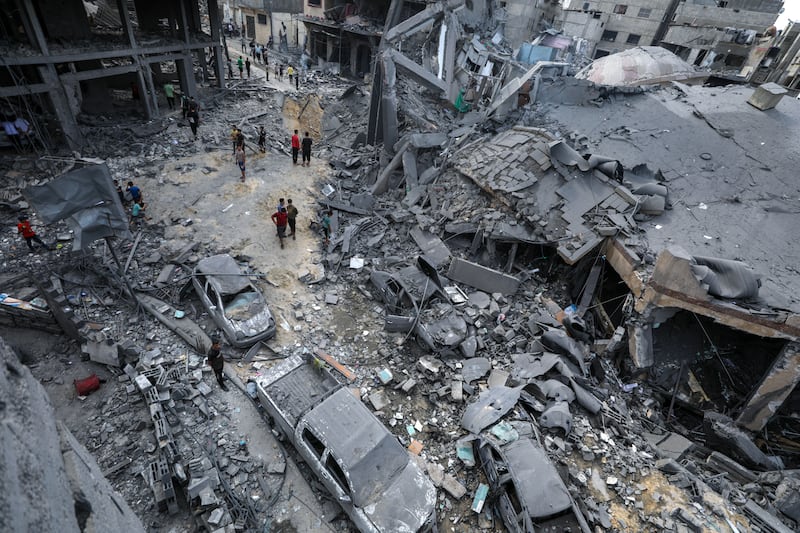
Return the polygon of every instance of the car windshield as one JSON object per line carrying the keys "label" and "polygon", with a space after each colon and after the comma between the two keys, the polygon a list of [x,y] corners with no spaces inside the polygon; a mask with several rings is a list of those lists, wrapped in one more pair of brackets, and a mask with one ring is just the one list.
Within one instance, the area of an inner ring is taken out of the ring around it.
{"label": "car windshield", "polygon": [[264,308],[264,302],[259,293],[252,291],[248,291],[232,295],[226,295],[223,299],[225,315],[232,320],[247,320],[259,312]]}

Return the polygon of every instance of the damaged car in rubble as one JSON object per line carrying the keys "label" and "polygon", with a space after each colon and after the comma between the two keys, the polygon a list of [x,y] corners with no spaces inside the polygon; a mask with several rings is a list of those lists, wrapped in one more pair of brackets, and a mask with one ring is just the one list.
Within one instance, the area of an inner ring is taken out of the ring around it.
{"label": "damaged car in rubble", "polygon": [[385,330],[393,332],[413,332],[420,343],[433,351],[441,353],[453,352],[464,340],[468,333],[467,323],[452,303],[445,289],[443,281],[429,260],[423,255],[416,258],[416,264],[404,267],[396,272],[389,272],[377,270],[370,273],[370,280],[378,297],[385,305],[387,312]]}
{"label": "damaged car in rubble", "polygon": [[318,360],[309,360],[301,354],[295,354],[265,371],[256,381],[257,396],[269,415],[276,431],[293,445],[303,459],[361,532],[411,533],[418,532],[430,533],[436,530],[436,491],[432,482],[412,458],[410,454],[349,388],[342,386]]}
{"label": "damaged car in rubble", "polygon": [[231,345],[238,348],[246,348],[262,340],[267,340],[276,334],[276,324],[261,291],[251,283],[248,276],[229,254],[219,254],[199,260],[192,274],[192,283],[202,303],[217,326],[223,331],[226,338]]}
{"label": "damaged car in rubble", "polygon": [[475,441],[476,451],[488,479],[495,506],[508,531],[516,533],[555,532],[576,532],[591,533],[590,528],[555,467],[541,446],[535,425],[527,421],[501,421],[480,434],[480,438]]}

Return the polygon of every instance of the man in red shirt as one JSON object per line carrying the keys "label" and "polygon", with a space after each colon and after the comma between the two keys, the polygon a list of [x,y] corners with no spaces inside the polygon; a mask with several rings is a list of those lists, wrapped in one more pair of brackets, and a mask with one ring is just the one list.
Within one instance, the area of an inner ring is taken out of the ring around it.
{"label": "man in red shirt", "polygon": [[281,208],[280,210],[274,213],[271,217],[272,221],[276,224],[278,236],[280,241],[280,245],[283,250],[284,246],[283,240],[286,236],[286,229],[288,222],[288,216],[286,208]]}
{"label": "man in red shirt", "polygon": [[36,234],[32,228],[31,224],[26,215],[20,215],[18,218],[18,223],[17,225],[18,231],[26,241],[28,246],[31,251],[35,251],[32,242],[35,241],[43,247],[49,250],[49,248]]}
{"label": "man in red shirt", "polygon": [[298,161],[298,155],[301,147],[301,143],[298,130],[296,128],[292,137],[291,138],[291,143],[293,163],[296,165]]}

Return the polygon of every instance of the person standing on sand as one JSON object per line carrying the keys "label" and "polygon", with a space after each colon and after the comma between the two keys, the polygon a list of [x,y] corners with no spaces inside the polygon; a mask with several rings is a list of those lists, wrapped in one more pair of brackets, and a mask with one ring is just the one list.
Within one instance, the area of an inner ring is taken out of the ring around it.
{"label": "person standing on sand", "polygon": [[298,132],[296,128],[291,138],[291,144],[292,156],[293,164],[297,164],[298,160],[298,156],[301,146],[300,138]]}
{"label": "person standing on sand", "polygon": [[302,147],[302,166],[310,166],[310,162],[312,142],[313,142],[310,136],[308,131],[306,131],[301,143]]}
{"label": "person standing on sand", "polygon": [[246,176],[245,170],[246,164],[246,157],[243,145],[238,145],[236,151],[235,159],[237,164],[241,171],[241,182],[245,182]]}
{"label": "person standing on sand", "polygon": [[281,210],[274,213],[271,217],[276,226],[281,249],[283,249],[284,245],[283,241],[286,236],[286,229],[288,222],[288,217],[286,208],[282,208]]}
{"label": "person standing on sand", "polygon": [[292,199],[288,199],[286,211],[287,211],[288,224],[290,231],[289,237],[290,235],[294,241],[296,239],[296,218],[298,214],[298,209],[292,204]]}

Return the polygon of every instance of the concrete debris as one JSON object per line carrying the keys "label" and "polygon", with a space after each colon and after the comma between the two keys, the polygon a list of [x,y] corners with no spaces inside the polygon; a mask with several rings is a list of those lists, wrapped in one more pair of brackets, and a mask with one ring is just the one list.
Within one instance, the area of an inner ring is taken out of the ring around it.
{"label": "concrete debris", "polygon": [[[199,23],[180,44],[156,39],[160,52],[151,70],[137,66],[158,27],[159,10],[117,22],[102,6],[90,17],[131,37],[136,61],[103,58],[113,91],[92,71],[74,72],[59,60],[98,43],[71,39],[66,26],[83,27],[85,5],[64,4],[68,25],[45,22],[43,82],[4,88],[14,114],[41,108],[56,127],[35,127],[86,153],[29,151],[0,159],[0,216],[10,229],[22,213],[48,243],[33,249],[12,231],[1,237],[4,271],[0,276],[0,331],[54,400],[56,412],[98,464],[101,493],[81,489],[92,509],[89,520],[108,518],[116,530],[197,528],[211,531],[288,530],[382,530],[438,528],[473,530],[785,531],[798,529],[798,428],[795,406],[800,373],[800,301],[791,235],[797,192],[793,182],[800,108],[769,84],[702,88],[674,80],[707,75],[660,49],[635,49],[592,63],[585,71],[604,85],[572,77],[595,54],[589,34],[579,38],[566,33],[578,20],[610,25],[609,13],[577,11],[556,3],[451,1],[417,5],[369,2],[273,17],[296,25],[279,32],[265,65],[252,54],[250,79],[224,79],[225,40],[232,64],[249,46],[204,3],[184,15]],[[51,523],[65,525],[83,505],[34,480],[25,491],[10,479],[5,495],[38,495],[6,506],[28,508],[11,520],[44,514],[38,501],[53,501]],[[160,85],[176,82],[203,105],[196,140],[181,112],[159,113]],[[298,213],[289,239],[274,236],[270,216],[289,194]],[[294,165],[289,137],[295,128],[313,138],[311,163]],[[127,216],[131,201],[113,182],[134,183],[147,200],[144,218]],[[231,126],[242,127],[248,170],[231,169]],[[41,60],[41,52],[23,46],[3,56],[11,67]],[[218,331],[225,364],[215,375],[205,357]],[[72,441],[45,430],[33,445],[74,450]],[[27,370],[12,362],[4,375],[11,389]],[[69,402],[87,375],[94,391]],[[21,11],[23,29],[38,17],[31,9]],[[6,410],[37,403],[6,398]],[[548,26],[565,12],[564,34]],[[65,120],[72,109],[82,109],[81,122]],[[279,71],[292,63],[292,87]],[[754,59],[745,67],[770,79]],[[139,99],[120,88],[132,80]],[[301,53],[300,42],[304,31],[312,48]],[[688,62],[711,63],[710,51]],[[67,473],[87,454],[75,452]]]}

